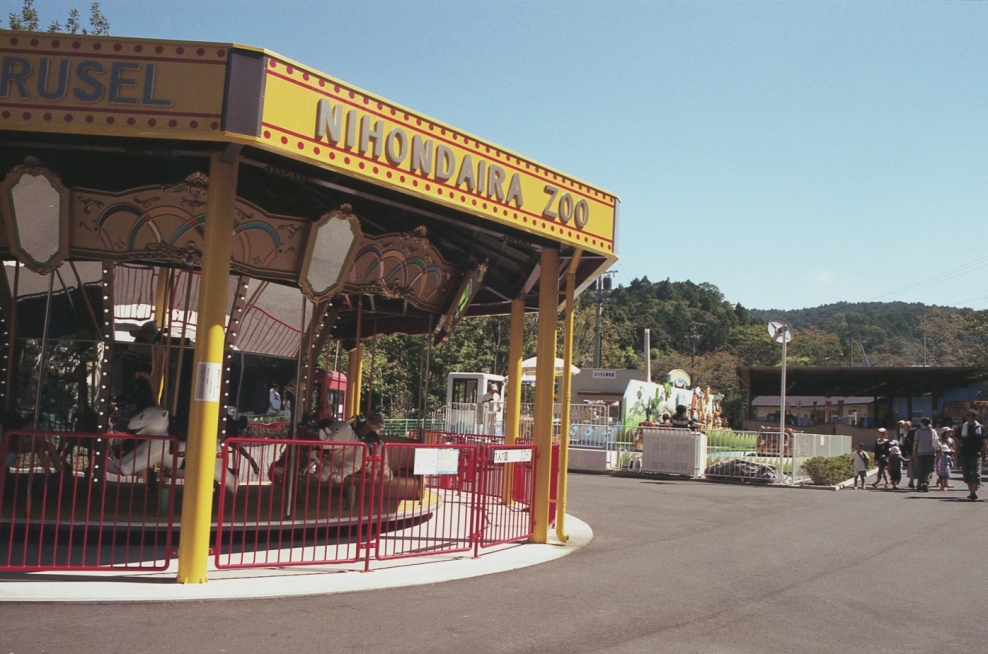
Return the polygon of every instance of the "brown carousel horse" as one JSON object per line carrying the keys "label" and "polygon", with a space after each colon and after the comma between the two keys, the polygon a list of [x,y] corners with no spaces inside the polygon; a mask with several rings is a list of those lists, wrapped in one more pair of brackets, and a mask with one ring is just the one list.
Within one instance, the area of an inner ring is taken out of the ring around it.
{"label": "brown carousel horse", "polygon": [[[60,381],[64,384],[77,384],[77,407],[74,423],[74,431],[92,434],[96,433],[98,429],[98,417],[88,403],[89,374],[87,364],[83,362],[77,366],[73,372],[62,377]],[[92,467],[91,460],[97,449],[97,439],[93,436],[76,436],[62,435],[57,450],[60,462],[65,467],[71,467],[73,453],[77,450],[85,450],[90,463],[87,469]]]}
{"label": "brown carousel horse", "polygon": [[[31,460],[29,468],[40,465],[45,473],[52,472],[57,473],[62,470],[61,458],[57,449],[53,442],[45,435],[19,433],[23,431],[32,431],[37,426],[32,422],[27,424],[17,412],[5,412],[2,417],[2,428],[6,437],[7,449],[2,455],[5,460],[8,453],[15,455],[19,458],[29,454]],[[8,464],[4,459],[3,464]]]}

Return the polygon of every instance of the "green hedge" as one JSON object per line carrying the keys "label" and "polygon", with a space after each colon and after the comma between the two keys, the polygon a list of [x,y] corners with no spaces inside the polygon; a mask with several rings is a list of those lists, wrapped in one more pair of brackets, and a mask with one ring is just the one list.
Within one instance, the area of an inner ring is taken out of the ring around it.
{"label": "green hedge", "polygon": [[[833,486],[854,477],[852,458],[853,454],[849,453],[834,457],[828,457],[818,456],[807,459],[802,466],[804,471],[808,474],[815,485],[824,485]],[[873,455],[869,452],[869,469],[874,466]]]}

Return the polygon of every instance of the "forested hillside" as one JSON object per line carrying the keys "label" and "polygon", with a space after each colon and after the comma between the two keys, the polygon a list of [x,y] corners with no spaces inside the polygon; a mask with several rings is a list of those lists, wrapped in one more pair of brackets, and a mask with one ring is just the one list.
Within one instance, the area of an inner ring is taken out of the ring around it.
{"label": "forested hillside", "polygon": [[971,341],[969,329],[973,324],[971,319],[976,317],[970,309],[932,306],[916,303],[890,302],[848,303],[843,302],[792,311],[766,310],[752,310],[752,314],[766,320],[782,314],[798,329],[815,327],[837,335],[848,358],[846,365],[854,364],[863,363],[866,354],[870,365],[964,365],[978,358],[977,343]]}
{"label": "forested hillside", "polygon": [[[603,293],[602,322],[602,367],[642,369],[644,362],[643,329],[650,328],[652,369],[658,376],[675,367],[690,371],[695,382],[725,394],[724,409],[736,424],[744,402],[735,371],[738,365],[779,365],[780,347],[768,338],[765,321],[780,314],[790,320],[798,332],[788,348],[789,366],[859,366],[968,365],[988,362],[988,313],[911,303],[841,303],[793,311],[747,309],[726,299],[716,286],[708,283],[653,281],[643,278]],[[446,374],[452,371],[487,371],[504,375],[507,367],[509,321],[507,317],[465,319],[447,343],[431,352],[428,412],[444,403]],[[393,336],[379,339],[376,348],[368,342],[365,352],[365,385],[373,378],[374,406],[390,417],[415,417],[427,346],[422,338]],[[578,299],[575,319],[574,362],[579,368],[593,366],[596,293],[588,290]],[[529,314],[525,326],[525,357],[535,356],[538,315]],[[323,364],[346,370],[346,357],[326,352]],[[562,322],[560,313],[559,344],[561,357]],[[372,353],[374,374],[369,375]]]}

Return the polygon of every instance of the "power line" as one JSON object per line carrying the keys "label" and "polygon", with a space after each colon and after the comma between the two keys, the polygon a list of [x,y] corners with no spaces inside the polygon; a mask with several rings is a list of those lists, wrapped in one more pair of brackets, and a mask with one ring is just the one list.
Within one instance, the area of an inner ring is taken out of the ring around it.
{"label": "power line", "polygon": [[957,267],[942,272],[938,274],[885,294],[876,297],[868,301],[875,301],[912,291],[925,289],[967,274],[988,266],[988,255]]}

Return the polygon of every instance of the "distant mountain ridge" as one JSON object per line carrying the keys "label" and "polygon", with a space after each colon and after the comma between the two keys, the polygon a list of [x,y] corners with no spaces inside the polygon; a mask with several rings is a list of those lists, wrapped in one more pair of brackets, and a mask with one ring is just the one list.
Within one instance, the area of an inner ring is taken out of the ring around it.
{"label": "distant mountain ridge", "polygon": [[947,314],[967,315],[973,312],[969,309],[902,302],[861,302],[857,303],[839,302],[796,310],[750,309],[749,313],[767,322],[774,317],[781,316],[790,321],[796,329],[815,327],[840,334],[845,334],[869,325],[881,328],[889,339],[911,340],[922,337],[921,319],[935,309]]}

